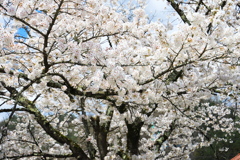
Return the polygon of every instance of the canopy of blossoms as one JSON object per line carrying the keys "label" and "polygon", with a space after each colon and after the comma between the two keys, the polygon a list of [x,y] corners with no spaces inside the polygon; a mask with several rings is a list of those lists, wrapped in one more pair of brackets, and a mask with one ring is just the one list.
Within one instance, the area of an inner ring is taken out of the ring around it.
{"label": "canopy of blossoms", "polygon": [[[144,2],[122,3],[116,0],[107,1],[99,0],[0,0],[0,12],[4,22],[0,27],[0,96],[1,100],[0,113],[9,113],[9,119],[1,129],[0,140],[0,159],[20,158],[25,159],[54,158],[63,158],[87,160],[99,159],[103,160],[114,159],[188,159],[191,152],[198,148],[211,145],[215,140],[225,140],[207,136],[210,130],[221,130],[229,134],[235,130],[238,123],[232,116],[232,107],[219,103],[210,106],[207,100],[216,95],[222,100],[227,99],[233,104],[239,105],[240,71],[240,34],[238,2],[233,0],[224,1],[214,0],[200,0],[196,1],[176,0],[166,0],[182,21],[172,28],[167,26],[159,21],[151,22],[144,10]],[[27,36],[16,34],[19,28],[25,28]],[[10,130],[8,126],[13,123],[18,123],[14,129]],[[18,118],[16,122],[10,120],[15,114]],[[11,108],[3,108],[7,103]],[[237,110],[233,113],[237,116]]]}

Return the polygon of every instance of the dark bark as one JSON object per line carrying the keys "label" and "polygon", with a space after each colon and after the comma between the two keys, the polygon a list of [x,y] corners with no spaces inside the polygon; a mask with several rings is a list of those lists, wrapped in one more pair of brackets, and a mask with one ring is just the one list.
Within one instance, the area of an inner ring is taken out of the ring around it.
{"label": "dark bark", "polygon": [[[81,91],[75,88],[70,85],[66,85],[68,84],[65,85],[68,87],[66,91],[64,92],[68,95],[76,95],[88,97],[92,97],[92,98],[108,100],[108,97],[111,96],[117,95],[117,93],[112,90],[100,91],[96,93],[95,94],[91,92],[87,92]],[[48,87],[57,88],[59,88],[60,89],[63,85],[57,82],[51,81],[50,80],[47,84]],[[53,75],[60,76],[60,74],[50,74]]]}
{"label": "dark bark", "polygon": [[160,149],[160,148],[164,142],[168,139],[172,132],[175,128],[175,124],[176,120],[175,120],[170,124],[169,129],[168,129],[162,134],[158,137],[154,145],[156,146],[159,151]]}
{"label": "dark bark", "polygon": [[190,21],[188,20],[184,12],[182,12],[184,11],[180,9],[179,4],[175,3],[174,0],[167,0],[178,14],[183,21],[183,22],[189,24],[187,25],[191,25]]}
{"label": "dark bark", "polygon": [[226,1],[222,1],[220,5],[221,7],[221,9],[223,9],[227,3],[227,1],[225,0]]}
{"label": "dark bark", "polygon": [[[86,145],[87,145],[88,152],[90,157],[90,159],[94,159],[96,155],[96,151],[92,143],[88,141]],[[91,134],[90,129],[90,123],[88,118],[82,118],[82,121],[83,123],[86,136],[87,137]],[[80,106],[82,109],[82,114],[87,117],[87,115],[85,111],[85,97],[82,97],[80,101]]]}
{"label": "dark bark", "polygon": [[133,123],[128,123],[127,119],[126,122],[125,120],[127,127],[128,131],[127,136],[127,150],[129,151],[131,155],[138,155],[139,153],[139,145],[140,135],[141,127],[142,127],[144,123],[141,119],[142,118],[137,117],[134,121]]}
{"label": "dark bark", "polygon": [[103,160],[105,159],[103,158],[107,155],[108,151],[107,149],[108,147],[107,138],[107,134],[108,132],[105,127],[100,124],[100,120],[99,116],[95,117],[92,117],[91,119],[94,131],[96,142],[97,140],[97,145],[100,155],[100,159]]}
{"label": "dark bark", "polygon": [[49,154],[45,153],[39,153],[35,152],[37,153],[28,154],[17,156],[7,156],[3,158],[8,159],[15,159],[13,160],[29,157],[29,158],[36,157],[34,158],[39,157],[39,158],[41,157],[52,158],[50,159],[55,158],[69,158],[73,157],[72,154],[66,155]]}
{"label": "dark bark", "polygon": [[195,10],[195,12],[199,12],[197,11],[199,10],[201,5],[203,2],[202,1],[204,0],[199,0],[198,4]]}

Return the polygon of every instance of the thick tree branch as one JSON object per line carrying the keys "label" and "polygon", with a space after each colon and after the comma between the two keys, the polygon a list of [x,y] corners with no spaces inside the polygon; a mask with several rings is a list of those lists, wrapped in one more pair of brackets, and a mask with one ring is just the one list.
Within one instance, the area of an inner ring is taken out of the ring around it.
{"label": "thick tree branch", "polygon": [[90,160],[79,145],[67,137],[60,133],[60,131],[54,128],[50,123],[41,113],[33,103],[22,95],[18,93],[18,91],[14,88],[5,86],[6,89],[10,92],[11,96],[18,104],[31,111],[31,113],[35,115],[35,119],[38,123],[45,131],[46,133],[54,139],[61,144],[67,144],[72,152],[74,157],[76,157],[79,159],[86,160]]}
{"label": "thick tree branch", "polygon": [[[80,106],[82,110],[81,111],[82,113],[85,117],[82,118],[82,120],[84,127],[86,137],[87,137],[91,134],[90,129],[90,123],[88,117],[87,119],[87,115],[85,111],[85,97],[82,97],[80,100]],[[94,159],[96,155],[96,151],[93,145],[89,140],[86,145],[87,145],[87,148],[91,159]]]}
{"label": "thick tree branch", "polygon": [[105,129],[100,123],[100,117],[98,116],[94,117],[92,117],[91,120],[92,125],[94,130],[95,136],[96,142],[97,140],[97,145],[100,156],[100,159],[103,160],[104,160],[104,158],[107,154],[108,152],[107,147],[108,149],[107,135],[108,131],[106,130]]}
{"label": "thick tree branch", "polygon": [[62,155],[54,154],[40,153],[39,153],[35,152],[37,153],[28,154],[24,155],[23,153],[23,155],[15,156],[7,156],[3,158],[8,159],[17,159],[29,157],[29,158],[32,157],[41,157],[56,158],[64,158],[75,157],[71,154]]}
{"label": "thick tree branch", "polygon": [[203,0],[199,0],[199,1],[195,10],[195,12],[199,12],[197,11],[199,10]]}
{"label": "thick tree branch", "polygon": [[[118,94],[112,90],[100,91],[96,92],[98,93],[87,92],[81,91],[77,89],[70,86],[65,92],[67,95],[77,95],[82,96],[89,97],[97,99],[100,99],[109,100],[109,96],[113,96]],[[63,85],[57,82],[51,81],[50,80],[47,84],[48,87],[59,88],[60,90]]]}
{"label": "thick tree branch", "polygon": [[[25,108],[17,108],[15,109],[14,110],[17,111],[22,111],[32,113],[31,111]],[[0,113],[10,112],[14,111],[13,110],[13,109],[0,109]]]}
{"label": "thick tree branch", "polygon": [[109,131],[112,118],[113,114],[113,111],[111,106],[109,106],[106,111],[106,116],[108,116],[110,117],[106,122],[102,123],[100,123],[100,117],[98,116],[95,118],[91,118],[93,129],[94,127],[95,137],[97,141],[97,144],[99,151],[101,159],[102,160],[104,160],[104,158],[107,154],[108,152],[108,148],[107,135]]}
{"label": "thick tree branch", "polygon": [[183,21],[183,22],[189,24],[187,25],[191,25],[190,21],[188,20],[184,12],[182,12],[184,11],[180,9],[179,4],[178,4],[173,0],[167,0],[178,14]]}
{"label": "thick tree branch", "polygon": [[[69,88],[64,92],[71,98],[69,99],[73,98],[72,95],[76,95],[89,97],[99,99],[109,100],[109,96],[119,95],[118,94],[118,93],[112,90],[100,91],[99,91],[96,93],[80,91],[80,90],[73,87],[71,85],[68,81],[62,74],[56,73],[52,73],[44,74],[37,78],[33,80],[31,80],[28,78],[27,74],[21,73],[18,76],[18,78],[21,78],[28,81],[30,80],[31,82],[28,85],[24,86],[23,91],[33,84],[34,83],[39,83],[41,78],[42,78],[46,76],[58,76],[62,78],[64,82],[64,84]],[[49,87],[61,89],[61,88],[63,85],[63,84],[56,82],[55,82],[51,80],[51,81],[48,82],[47,85]],[[5,68],[0,68],[0,73],[6,73],[4,69]],[[12,71],[9,72],[10,75],[14,75],[14,72]]]}
{"label": "thick tree branch", "polygon": [[155,142],[155,144],[154,145],[158,148],[156,149],[160,150],[160,148],[164,142],[168,139],[172,132],[175,128],[176,119],[173,121],[172,122],[169,127],[169,129],[165,130],[164,133],[159,136]]}

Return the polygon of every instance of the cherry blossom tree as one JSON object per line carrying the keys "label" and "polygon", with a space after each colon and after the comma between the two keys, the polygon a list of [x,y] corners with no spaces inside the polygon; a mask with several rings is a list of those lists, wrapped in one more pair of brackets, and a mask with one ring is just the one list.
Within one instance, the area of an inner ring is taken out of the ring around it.
{"label": "cherry blossom tree", "polygon": [[[30,0],[0,0],[0,13],[5,22],[1,25],[0,32],[1,39],[0,46],[1,51],[0,64],[0,86],[1,102],[0,113],[9,113],[9,118],[1,128],[0,141],[0,159],[51,159],[56,158],[89,160],[98,159],[104,160],[113,159],[122,159],[126,160],[135,159],[188,159],[191,152],[198,148],[210,145],[214,142],[225,138],[209,137],[207,132],[221,130],[230,135],[234,131],[239,131],[235,126],[239,124],[231,114],[231,107],[222,103],[211,105],[205,100],[217,95],[221,101],[227,100],[239,107],[240,69],[239,65],[240,49],[239,3],[233,0],[195,0],[166,0],[176,13],[181,22],[171,27],[160,22],[151,22],[144,10],[144,1],[121,4],[116,0]],[[13,116],[17,116],[18,122],[15,129],[11,130],[7,127],[14,122],[10,120]],[[27,36],[16,34],[20,27],[26,30]],[[5,105],[11,105],[11,108],[4,108]],[[237,108],[234,113],[238,117]]]}

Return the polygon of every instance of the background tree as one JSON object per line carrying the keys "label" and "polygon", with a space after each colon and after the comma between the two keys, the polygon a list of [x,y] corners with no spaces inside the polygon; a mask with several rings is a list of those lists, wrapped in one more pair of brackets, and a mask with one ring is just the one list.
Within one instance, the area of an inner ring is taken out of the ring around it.
{"label": "background tree", "polygon": [[[206,137],[210,137],[214,139],[216,139],[210,146],[206,146],[202,148],[200,148],[191,153],[191,159],[194,160],[198,160],[202,159],[209,160],[227,160],[232,158],[239,153],[239,149],[240,145],[239,140],[240,142],[239,136],[240,136],[238,131],[236,131],[229,133],[229,132],[224,130],[224,129],[220,130],[216,130],[212,128],[215,125],[211,125],[207,126],[203,125],[201,128],[203,127],[204,130],[209,130],[209,131],[206,135]],[[231,117],[234,121],[239,121],[239,117],[236,117],[238,111],[237,104],[231,103],[229,103],[229,99],[228,102],[224,104],[229,107],[231,107],[231,113],[221,118],[227,118]],[[216,96],[215,98],[211,98],[210,100],[203,100],[198,107],[206,107],[203,105],[205,102],[209,102],[209,105],[212,106],[216,105],[216,103],[224,103],[222,102],[217,100]],[[239,124],[236,124],[235,127],[239,129]],[[210,121],[213,119],[211,118],[208,120]],[[217,139],[223,139],[220,141]],[[211,116],[206,115],[210,118]],[[210,113],[205,113],[208,114]]]}
{"label": "background tree", "polygon": [[[19,158],[38,159],[63,158],[87,160],[100,159],[188,159],[191,152],[198,148],[211,145],[215,141],[227,140],[207,136],[210,131],[208,125],[215,131],[223,130],[230,134],[238,130],[234,127],[239,123],[230,115],[232,110],[221,103],[211,106],[206,102],[203,107],[197,107],[202,100],[208,99],[217,93],[221,99],[232,97],[238,108],[239,100],[239,37],[239,21],[236,15],[237,1],[191,1],[167,0],[179,16],[183,22],[174,26],[172,30],[159,22],[150,22],[143,9],[144,3],[130,3],[128,7],[122,8],[117,0],[105,1],[87,0],[44,0],[40,1],[16,0],[1,0],[0,11],[5,21],[0,30],[1,39],[0,76],[2,106],[0,112],[10,112],[9,120],[3,125],[0,142],[0,158],[4,159]],[[20,120],[14,131],[8,128],[15,114]],[[16,35],[18,28],[25,28],[27,36]],[[4,104],[12,104],[12,108],[4,110]]]}

